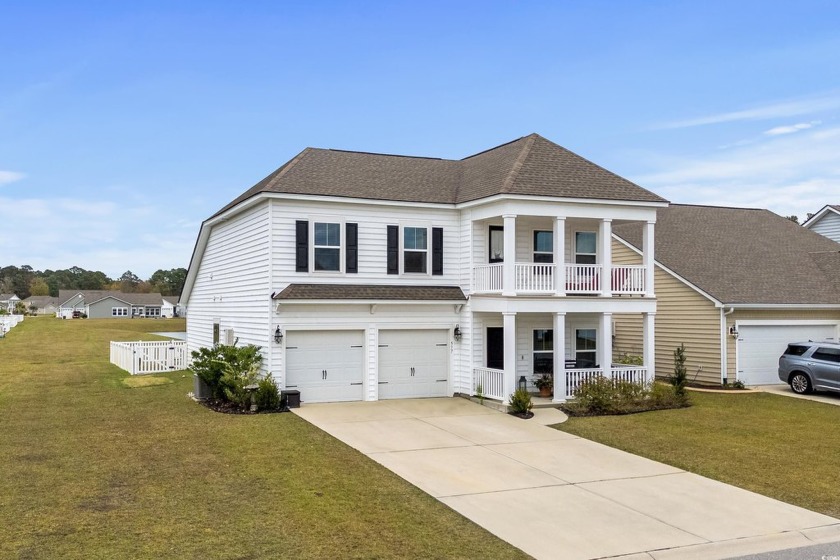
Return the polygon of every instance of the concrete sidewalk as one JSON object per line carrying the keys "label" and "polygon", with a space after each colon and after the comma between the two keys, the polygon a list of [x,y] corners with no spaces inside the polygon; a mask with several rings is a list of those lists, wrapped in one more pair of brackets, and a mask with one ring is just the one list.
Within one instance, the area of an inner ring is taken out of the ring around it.
{"label": "concrete sidewalk", "polygon": [[840,521],[549,428],[552,412],[558,422],[563,418],[558,411],[543,412],[538,420],[522,420],[459,398],[445,398],[303,405],[295,413],[376,461],[496,535],[538,559],[585,559],[624,556],[631,559],[722,558],[840,540]]}

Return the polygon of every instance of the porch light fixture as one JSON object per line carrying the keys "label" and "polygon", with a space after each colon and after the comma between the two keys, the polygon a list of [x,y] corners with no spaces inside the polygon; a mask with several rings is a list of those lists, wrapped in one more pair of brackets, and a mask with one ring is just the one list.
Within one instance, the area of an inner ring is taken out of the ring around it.
{"label": "porch light fixture", "polygon": [[460,341],[462,337],[462,334],[458,325],[457,324],[453,332],[453,336],[455,341]]}
{"label": "porch light fixture", "polygon": [[737,338],[739,336],[739,332],[738,332],[736,327],[735,326],[731,326],[729,329],[729,335],[733,337],[733,338]]}
{"label": "porch light fixture", "polygon": [[283,334],[279,326],[277,326],[274,332],[274,339],[275,343],[279,344],[282,342],[283,338]]}
{"label": "porch light fixture", "polygon": [[524,376],[520,376],[518,383],[518,388],[521,390],[526,391],[527,389],[527,381],[525,376],[523,375]]}

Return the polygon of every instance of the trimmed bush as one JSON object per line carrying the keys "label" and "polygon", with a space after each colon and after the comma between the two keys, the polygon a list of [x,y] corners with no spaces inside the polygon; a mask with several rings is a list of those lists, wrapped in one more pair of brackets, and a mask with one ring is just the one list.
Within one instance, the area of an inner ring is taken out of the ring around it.
{"label": "trimmed bush", "polygon": [[259,410],[277,410],[280,406],[281,398],[278,386],[272,377],[269,375],[259,381],[259,387],[256,392],[255,397],[255,403]]}
{"label": "trimmed bush", "polygon": [[[261,348],[252,344],[239,348],[235,346],[221,344],[208,348],[202,348],[191,353],[192,363],[190,370],[201,378],[212,392],[212,397],[218,399],[226,399],[225,388],[235,390],[236,382],[232,380],[236,377],[237,373],[242,374],[251,370],[254,365],[258,371],[262,361],[262,357],[259,352]],[[232,369],[227,382],[221,382],[228,364]],[[228,382],[234,384],[227,387]]]}
{"label": "trimmed bush", "polygon": [[575,394],[575,399],[563,405],[563,410],[574,416],[615,415],[635,413],[654,410],[677,408],[688,406],[687,398],[679,396],[673,386],[660,383],[646,384],[610,379],[600,376],[582,383]]}
{"label": "trimmed bush", "polygon": [[530,394],[525,389],[518,389],[510,396],[510,412],[516,414],[525,415],[531,411],[533,405]]}

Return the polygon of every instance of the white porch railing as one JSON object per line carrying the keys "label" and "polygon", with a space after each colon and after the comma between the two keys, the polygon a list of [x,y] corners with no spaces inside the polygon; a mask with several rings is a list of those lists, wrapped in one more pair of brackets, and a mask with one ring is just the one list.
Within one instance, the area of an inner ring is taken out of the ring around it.
{"label": "white porch railing", "polygon": [[484,397],[502,400],[505,400],[504,389],[504,371],[495,369],[481,367],[473,368],[473,394],[476,394],[479,386],[481,387],[481,392]]}
{"label": "white porch railing", "polygon": [[110,362],[133,375],[157,373],[186,369],[188,365],[188,353],[185,341],[156,341],[116,342],[112,341],[110,345]]}
{"label": "white porch railing", "polygon": [[597,294],[601,292],[601,272],[602,266],[598,264],[572,264],[566,263],[566,293]]}
{"label": "white porch railing", "polygon": [[555,293],[555,277],[554,273],[555,265],[550,263],[515,263],[515,289],[517,292],[532,293]]}
{"label": "white porch railing", "polygon": [[[573,398],[578,388],[585,382],[604,375],[603,369],[597,368],[588,368],[584,369],[565,369],[566,383],[566,398]],[[637,383],[645,383],[648,381],[647,368],[634,366],[632,367],[615,367],[611,369],[609,377],[614,380],[626,381]]]}
{"label": "white porch railing", "polygon": [[474,267],[473,292],[501,292],[503,287],[503,263],[494,263]]}
{"label": "white porch railing", "polygon": [[645,267],[642,265],[623,265],[612,267],[612,292],[616,294],[645,294]]}

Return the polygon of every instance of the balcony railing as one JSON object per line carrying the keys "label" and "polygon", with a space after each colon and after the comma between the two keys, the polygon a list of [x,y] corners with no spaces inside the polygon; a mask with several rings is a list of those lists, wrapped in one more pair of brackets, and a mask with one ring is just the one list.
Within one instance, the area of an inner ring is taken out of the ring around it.
{"label": "balcony railing", "polygon": [[[598,377],[604,376],[604,370],[599,368],[588,368],[584,369],[565,369],[566,385],[566,398],[573,398],[576,392],[583,383]],[[636,383],[648,383],[647,367],[632,367],[621,366],[610,369],[608,377],[615,381],[626,381]]]}
{"label": "balcony railing", "polygon": [[[515,263],[514,268],[514,292],[524,294],[553,294],[557,292],[556,281],[556,265],[549,263]],[[565,263],[564,267],[565,273],[565,294],[602,294],[602,264],[579,264]],[[613,265],[611,275],[612,292],[619,295],[634,294],[641,295],[645,293],[645,267],[637,265]],[[504,267],[503,263],[494,263],[473,267],[473,293],[502,293],[504,286],[503,274]]]}

